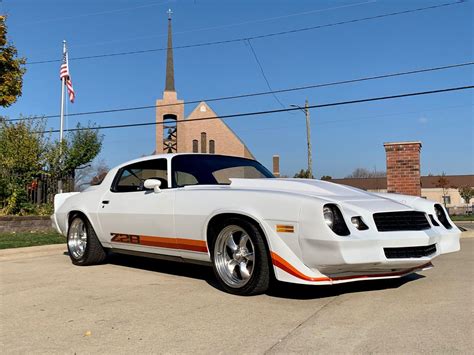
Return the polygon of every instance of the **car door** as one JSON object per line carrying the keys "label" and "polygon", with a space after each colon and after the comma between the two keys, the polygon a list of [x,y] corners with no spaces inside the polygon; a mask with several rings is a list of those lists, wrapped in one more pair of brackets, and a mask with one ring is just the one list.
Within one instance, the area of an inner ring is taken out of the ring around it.
{"label": "car door", "polygon": [[[103,195],[98,215],[103,235],[104,235],[112,248],[116,248],[170,255],[179,256],[176,246],[174,219],[175,190],[168,188],[168,160],[164,158],[143,161],[123,167],[118,171],[110,190]],[[160,191],[148,190],[143,187],[144,180],[152,178],[157,179],[162,183]]]}

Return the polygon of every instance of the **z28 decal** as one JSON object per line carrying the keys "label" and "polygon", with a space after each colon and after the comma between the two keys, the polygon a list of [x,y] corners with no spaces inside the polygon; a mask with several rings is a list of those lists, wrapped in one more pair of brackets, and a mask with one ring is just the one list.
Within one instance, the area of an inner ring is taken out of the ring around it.
{"label": "z28 decal", "polygon": [[184,250],[207,253],[208,251],[206,242],[204,241],[190,239],[176,238],[171,238],[155,236],[132,235],[128,234],[116,233],[111,233],[112,237],[111,242],[134,244],[163,248],[175,249]]}

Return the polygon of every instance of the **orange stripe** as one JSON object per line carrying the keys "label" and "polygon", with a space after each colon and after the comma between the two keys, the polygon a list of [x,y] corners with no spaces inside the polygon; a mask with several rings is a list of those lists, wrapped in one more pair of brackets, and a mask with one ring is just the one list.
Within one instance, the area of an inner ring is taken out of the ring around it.
{"label": "orange stripe", "polygon": [[310,277],[305,275],[299,271],[285,260],[279,256],[279,255],[274,252],[271,252],[271,256],[273,264],[288,273],[298,278],[308,281],[330,281],[331,279],[327,277],[317,278]]}
{"label": "orange stripe", "polygon": [[[139,235],[139,244],[142,245],[156,247],[173,249],[186,250],[201,252],[208,252],[207,245],[205,241],[189,239],[179,238],[174,238],[153,236],[149,236]],[[111,241],[126,243],[130,243],[130,241],[122,240],[115,237]],[[118,235],[122,236],[125,234],[112,233],[112,235]]]}
{"label": "orange stripe", "polygon": [[282,232],[293,233],[294,231],[294,226],[288,225],[276,225],[276,228],[277,232]]}
{"label": "orange stripe", "polygon": [[391,276],[398,276],[409,273],[409,272],[429,266],[432,266],[431,262],[418,266],[401,271],[396,272],[376,274],[364,275],[356,275],[336,277],[331,278],[327,277],[314,278],[306,275],[302,273],[289,263],[277,254],[273,252],[271,254],[273,264],[288,273],[298,278],[302,279],[306,281],[311,281],[315,282],[320,281],[333,281],[353,279],[364,278],[384,277]]}

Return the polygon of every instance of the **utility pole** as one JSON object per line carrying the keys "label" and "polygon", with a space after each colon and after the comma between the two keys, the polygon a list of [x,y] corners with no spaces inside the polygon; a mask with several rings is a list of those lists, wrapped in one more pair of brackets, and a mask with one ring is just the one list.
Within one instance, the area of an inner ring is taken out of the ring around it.
{"label": "utility pole", "polygon": [[306,122],[307,142],[307,149],[308,167],[309,177],[313,179],[312,158],[311,135],[310,118],[309,104],[307,98],[305,101],[305,114]]}
{"label": "utility pole", "polygon": [[308,168],[307,170],[310,178],[313,178],[312,159],[311,135],[309,104],[307,98],[305,101],[305,106],[303,109],[301,106],[293,104],[289,105],[292,107],[298,108],[299,109],[305,113],[306,124],[307,142],[307,152]]}

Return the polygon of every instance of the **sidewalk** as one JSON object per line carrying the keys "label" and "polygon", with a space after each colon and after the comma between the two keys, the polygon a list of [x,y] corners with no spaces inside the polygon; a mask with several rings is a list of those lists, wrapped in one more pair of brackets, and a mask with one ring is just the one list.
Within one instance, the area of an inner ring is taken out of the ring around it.
{"label": "sidewalk", "polygon": [[67,252],[67,248],[66,244],[51,244],[53,245],[34,246],[32,247],[14,248],[0,250],[0,261],[14,260],[17,259],[30,258],[58,254],[62,254],[63,252]]}

